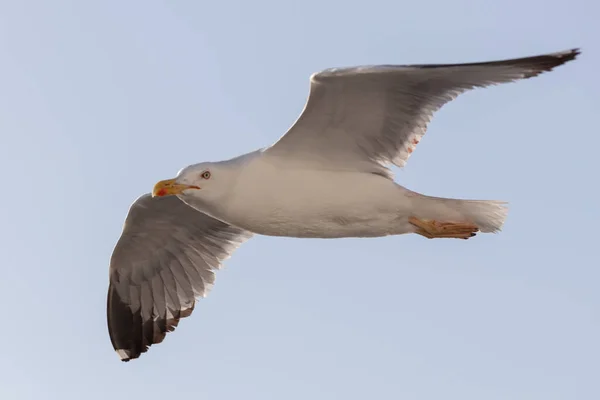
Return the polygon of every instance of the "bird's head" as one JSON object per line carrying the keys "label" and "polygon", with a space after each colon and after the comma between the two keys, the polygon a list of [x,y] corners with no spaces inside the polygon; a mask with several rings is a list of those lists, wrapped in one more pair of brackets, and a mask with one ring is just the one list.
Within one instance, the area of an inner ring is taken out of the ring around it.
{"label": "bird's head", "polygon": [[202,197],[208,199],[217,195],[222,187],[223,179],[223,170],[217,163],[201,163],[186,167],[179,171],[176,178],[159,181],[154,187],[152,193],[152,197],[162,197],[172,195],[177,195],[183,199],[187,197]]}

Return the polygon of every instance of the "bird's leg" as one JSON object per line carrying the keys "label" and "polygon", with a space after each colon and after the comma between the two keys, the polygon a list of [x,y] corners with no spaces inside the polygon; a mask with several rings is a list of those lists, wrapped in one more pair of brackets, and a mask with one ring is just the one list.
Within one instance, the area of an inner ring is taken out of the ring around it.
{"label": "bird's leg", "polygon": [[435,238],[454,238],[467,239],[474,236],[479,230],[477,226],[473,224],[467,223],[443,222],[432,220],[424,220],[413,217],[409,217],[409,222],[417,228],[416,233],[430,239]]}

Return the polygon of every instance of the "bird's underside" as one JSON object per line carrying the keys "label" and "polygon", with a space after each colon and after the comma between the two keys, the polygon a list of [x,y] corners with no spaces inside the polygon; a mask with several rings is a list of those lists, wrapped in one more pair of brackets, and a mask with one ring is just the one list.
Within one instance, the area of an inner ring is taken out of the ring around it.
{"label": "bird's underside", "polygon": [[[282,160],[295,168],[320,166],[330,170],[346,170],[372,173],[383,179],[392,179],[388,166],[404,166],[425,132],[433,114],[445,104],[470,89],[531,78],[576,58],[580,51],[575,49],[551,54],[491,62],[437,65],[374,66],[325,70],[312,76],[310,93],[304,110],[291,129],[273,145],[264,151],[264,156]],[[185,189],[201,187],[170,180],[154,193],[164,197],[142,196],[131,205],[122,233],[111,256],[107,305],[108,329],[113,347],[123,362],[137,358],[151,346],[163,341],[167,333],[175,329],[181,318],[191,315],[197,298],[206,296],[214,282],[215,272],[237,247],[254,235],[248,229],[212,217],[189,206],[174,195]],[[423,200],[416,198],[418,212],[402,216],[408,227],[404,233],[412,232],[428,238],[452,238],[467,239],[479,232],[497,232],[505,219],[505,206],[502,202],[427,198]],[[204,170],[201,175],[206,182],[212,176]],[[198,197],[209,191],[208,187],[197,191]],[[212,181],[217,182],[219,173],[215,173]]]}

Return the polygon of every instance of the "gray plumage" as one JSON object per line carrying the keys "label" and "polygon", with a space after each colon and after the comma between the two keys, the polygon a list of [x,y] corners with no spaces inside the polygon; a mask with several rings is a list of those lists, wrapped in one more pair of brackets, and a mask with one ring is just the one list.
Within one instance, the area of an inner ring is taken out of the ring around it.
{"label": "gray plumage", "polygon": [[194,308],[196,298],[205,296],[214,283],[215,271],[221,264],[240,244],[252,236],[249,232],[236,228],[196,211],[176,197],[152,198],[150,194],[145,194],[136,200],[130,208],[122,234],[114,250],[110,264],[110,279],[108,299],[108,327],[112,343],[123,361],[136,358],[152,344],[159,343],[164,339],[166,332],[174,330],[181,318],[189,316]]}
{"label": "gray plumage", "polygon": [[[319,231],[328,221],[321,223],[320,214],[311,214],[299,204],[278,197],[282,189],[277,187],[265,195],[257,192],[269,185],[260,179],[277,179],[292,186],[282,191],[293,197],[292,190],[304,190],[287,178],[290,171],[311,171],[309,182],[320,181],[320,170],[336,176],[333,171],[359,171],[361,179],[369,172],[391,178],[390,163],[402,167],[425,132],[433,114],[445,104],[469,89],[531,78],[576,58],[578,49],[551,54],[493,62],[435,65],[373,66],[325,70],[312,76],[309,97],[304,110],[290,130],[272,146],[246,157],[254,168],[236,188],[254,196],[250,205],[242,198],[226,204],[241,204],[248,208],[240,211],[213,200],[228,212],[236,210],[242,229],[216,219],[189,206],[176,196],[161,197],[141,196],[131,205],[122,234],[111,257],[107,312],[109,333],[114,348],[123,361],[137,358],[153,344],[160,343],[177,325],[180,319],[191,314],[197,298],[205,296],[214,282],[215,272],[239,245],[261,230],[291,236],[290,232],[310,233],[314,237],[344,237],[353,233]],[[369,180],[375,189],[368,194],[377,197],[379,188],[388,188],[408,210],[426,210],[429,216],[464,217],[484,231],[491,232],[499,230],[506,215],[497,202],[429,198],[388,185],[389,180]],[[354,211],[376,209],[369,203],[363,204],[353,196],[330,188],[339,178],[332,178],[333,183],[325,180],[312,189],[316,200],[328,189],[330,204],[340,204],[340,216],[329,215],[338,229],[351,229],[335,221],[347,221],[352,212],[343,215],[343,200],[354,200]],[[202,201],[207,204],[210,197],[224,188],[218,186],[227,170],[216,170],[222,174],[209,182],[197,177],[193,167],[189,172],[203,185],[208,184],[209,188],[187,196],[188,202]],[[382,228],[368,215],[360,214],[353,217],[373,223],[364,227],[364,236],[381,234],[367,229]],[[279,220],[271,211],[255,209],[274,199],[280,206],[272,206],[285,220]],[[317,219],[312,232],[305,225],[312,221],[297,221],[298,206],[309,219]],[[407,222],[392,234],[414,232],[414,227]],[[345,187],[355,189],[367,180],[351,180]],[[320,212],[318,201],[305,201],[308,205]],[[265,178],[261,171],[270,169],[271,178]],[[398,222],[410,215],[394,215]],[[292,223],[296,224],[296,231],[289,230]],[[262,226],[268,218],[271,226]],[[227,165],[246,166],[239,162]],[[380,216],[385,223],[387,216]]]}
{"label": "gray plumage", "polygon": [[390,163],[402,168],[417,144],[426,132],[427,126],[436,111],[459,95],[471,89],[531,78],[574,59],[581,52],[577,49],[544,55],[507,60],[479,63],[395,66],[390,65],[327,69],[311,76],[309,97],[302,114],[286,134],[267,151],[273,154],[311,160],[318,165],[325,161],[329,168],[370,171],[391,177],[391,172],[386,168]]}

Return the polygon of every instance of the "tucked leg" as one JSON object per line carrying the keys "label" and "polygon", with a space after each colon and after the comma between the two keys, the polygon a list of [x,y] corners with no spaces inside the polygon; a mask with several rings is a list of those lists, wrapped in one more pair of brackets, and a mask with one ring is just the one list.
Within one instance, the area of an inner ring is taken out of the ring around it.
{"label": "tucked leg", "polygon": [[474,236],[479,230],[477,226],[473,224],[467,223],[443,222],[432,220],[425,220],[414,217],[410,217],[409,222],[417,228],[416,233],[428,238],[454,238],[467,239]]}

